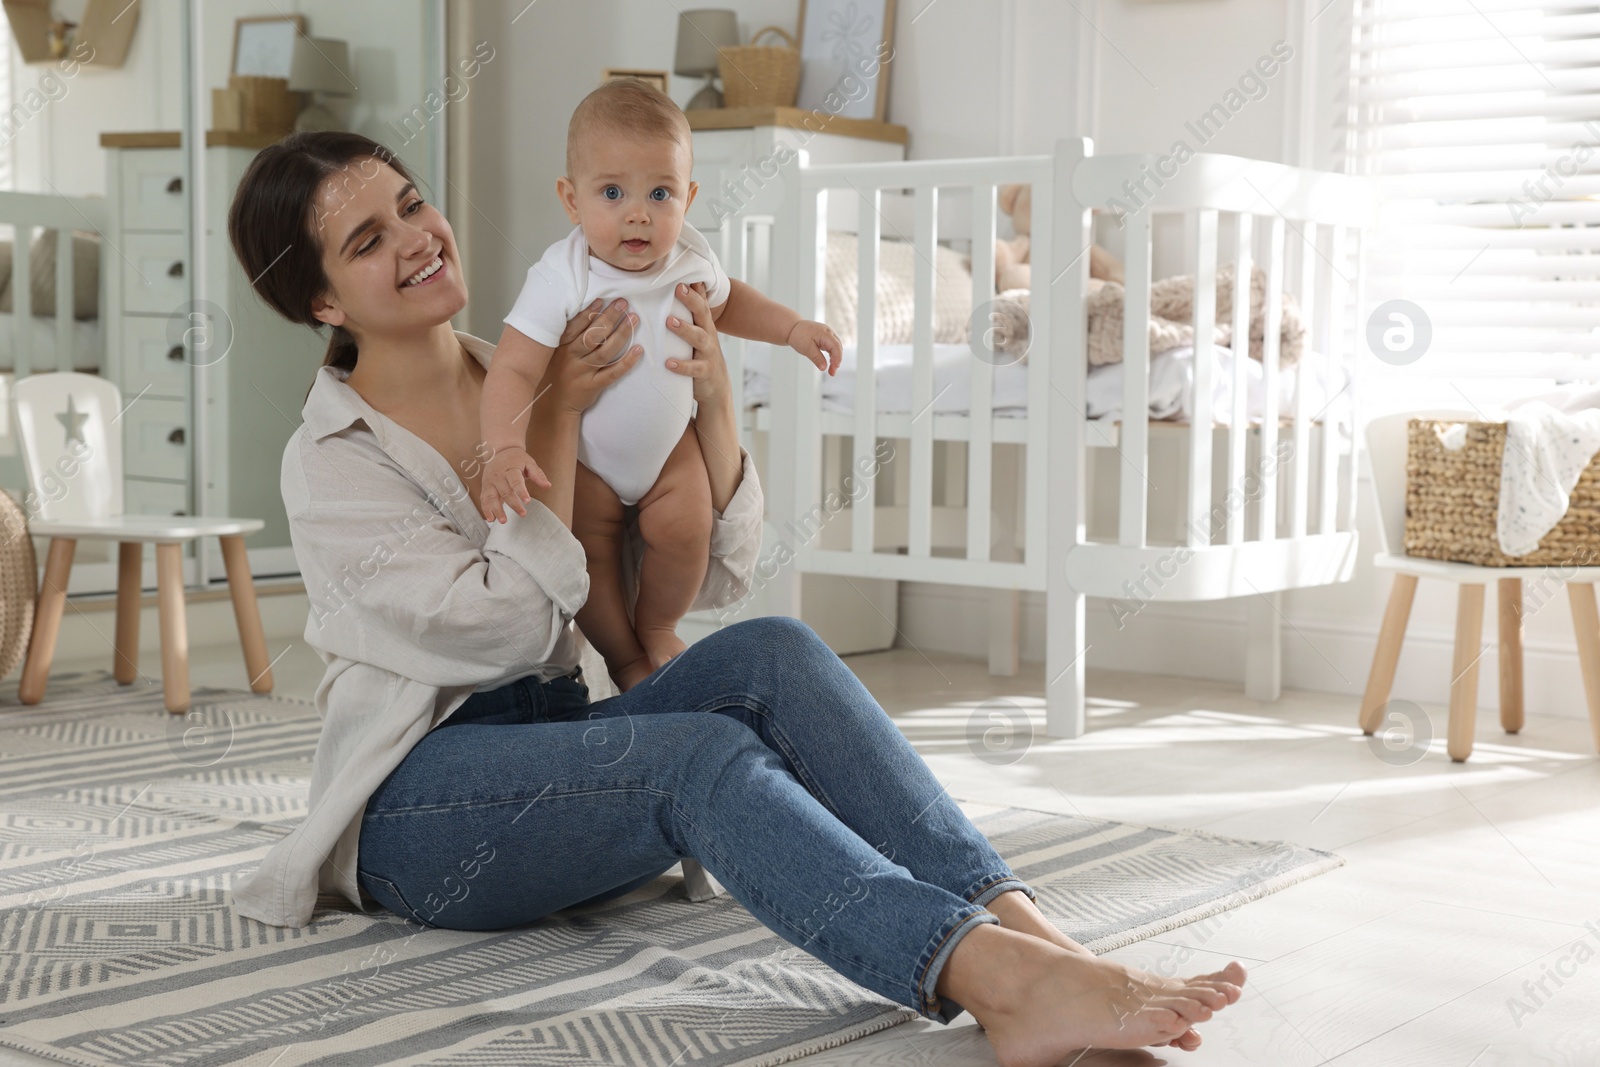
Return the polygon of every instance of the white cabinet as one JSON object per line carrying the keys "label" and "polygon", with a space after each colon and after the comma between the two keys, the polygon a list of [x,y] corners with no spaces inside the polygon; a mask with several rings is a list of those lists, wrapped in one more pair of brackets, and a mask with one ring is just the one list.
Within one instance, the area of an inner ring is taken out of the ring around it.
{"label": "white cabinet", "polygon": [[[286,442],[300,424],[300,410],[326,345],[312,330],[285,322],[257,298],[234,255],[225,222],[235,189],[257,147],[212,143],[205,151],[206,212],[204,305],[191,303],[182,155],[174,135],[135,135],[150,143],[139,147],[119,146],[106,134],[111,234],[119,253],[110,259],[106,282],[106,374],[122,390],[125,511],[150,514],[200,514],[263,519],[266,527],[245,539],[254,575],[296,574],[279,484],[281,459]],[[221,582],[224,572],[218,544],[206,544],[205,580]],[[196,341],[207,331],[230,340],[225,347],[197,357]],[[196,560],[185,559],[187,583],[203,579]]]}
{"label": "white cabinet", "polygon": [[[733,211],[752,209],[765,202],[755,198],[782,193],[776,165],[792,151],[804,148],[811,164],[888,162],[905,159],[906,130],[890,124],[823,116],[791,107],[688,113],[693,130],[694,178],[700,187],[687,218],[718,249],[720,221]],[[886,649],[894,645],[898,615],[898,582],[879,579],[849,579],[833,575],[809,574],[802,576],[801,616],[835,652],[842,654]],[[763,290],[769,285],[769,227],[751,228],[749,269],[744,280]],[[723,624],[714,611],[689,615],[678,629],[685,642],[707,635]],[[859,204],[830,204],[829,228],[854,230],[858,222]],[[768,582],[757,579],[752,604],[737,616],[741,619],[767,614]],[[779,533],[768,526],[764,539],[762,575],[782,557],[772,555]],[[724,349],[736,360],[747,343],[724,338]],[[751,451],[760,466],[767,451],[762,440]],[[746,415],[744,434],[753,440],[755,422]],[[848,513],[842,513],[831,520],[848,529]]]}

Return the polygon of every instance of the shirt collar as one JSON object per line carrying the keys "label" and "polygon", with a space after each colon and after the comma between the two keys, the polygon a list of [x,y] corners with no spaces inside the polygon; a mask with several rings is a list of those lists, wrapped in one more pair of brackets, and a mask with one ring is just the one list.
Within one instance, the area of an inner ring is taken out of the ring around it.
{"label": "shirt collar", "polygon": [[[364,422],[387,449],[390,436],[388,432],[390,420],[368,404],[355,389],[347,385],[348,370],[331,366],[322,366],[318,371],[302,411],[305,432],[315,441],[348,428],[358,420]],[[455,336],[465,349],[487,369],[495,348],[495,344],[461,331],[454,331]]]}

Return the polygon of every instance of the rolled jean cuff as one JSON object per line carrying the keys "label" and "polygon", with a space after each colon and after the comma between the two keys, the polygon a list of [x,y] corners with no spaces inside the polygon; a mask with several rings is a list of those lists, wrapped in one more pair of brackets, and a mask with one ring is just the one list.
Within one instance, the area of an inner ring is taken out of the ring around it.
{"label": "rolled jean cuff", "polygon": [[972,907],[957,912],[943,927],[940,932],[930,943],[931,956],[923,967],[922,976],[916,989],[917,1009],[923,1016],[948,1024],[966,1010],[947,996],[941,998],[935,991],[942,970],[960,940],[978,925],[986,923],[999,924],[998,917],[980,907]]}
{"label": "rolled jean cuff", "polygon": [[975,892],[970,891],[965,895],[973,904],[984,907],[1003,893],[1014,890],[1020,890],[1032,901],[1036,902],[1037,898],[1036,892],[1024,882],[1012,876],[1004,876],[992,881],[979,883],[980,888]]}

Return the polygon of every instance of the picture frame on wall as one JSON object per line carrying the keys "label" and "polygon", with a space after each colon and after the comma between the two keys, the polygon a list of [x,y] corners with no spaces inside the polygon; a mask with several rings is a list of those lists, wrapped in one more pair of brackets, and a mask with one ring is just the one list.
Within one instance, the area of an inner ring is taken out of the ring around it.
{"label": "picture frame on wall", "polygon": [[668,93],[669,77],[669,72],[665,70],[651,70],[616,68],[604,68],[602,75],[601,84],[615,80],[624,79],[634,79],[646,82],[664,93]]}
{"label": "picture frame on wall", "polygon": [[895,0],[800,0],[799,43],[801,69],[796,106],[821,113],[883,122],[887,112],[888,77],[893,51]]}
{"label": "picture frame on wall", "polygon": [[295,39],[306,34],[306,20],[304,14],[283,14],[266,16],[236,18],[230,71],[232,75],[289,79],[293,63]]}

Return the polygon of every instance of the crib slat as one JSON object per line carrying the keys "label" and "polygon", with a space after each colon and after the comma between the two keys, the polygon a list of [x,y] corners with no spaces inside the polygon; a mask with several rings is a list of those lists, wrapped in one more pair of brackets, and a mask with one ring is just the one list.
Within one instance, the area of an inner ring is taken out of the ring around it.
{"label": "crib slat", "polygon": [[931,555],[932,482],[933,466],[933,328],[937,226],[937,187],[918,187],[915,193],[914,221],[914,247],[916,255],[914,278],[914,313],[912,387],[911,456],[909,497],[908,550],[911,556],[925,558]]}
{"label": "crib slat", "polygon": [[1269,232],[1264,315],[1263,368],[1263,407],[1258,464],[1261,489],[1258,512],[1258,539],[1275,540],[1277,533],[1277,458],[1280,376],[1280,339],[1282,314],[1284,219],[1276,215],[1270,220]]}
{"label": "crib slat", "polygon": [[1189,432],[1188,509],[1185,525],[1187,543],[1192,546],[1209,545],[1211,537],[1213,413],[1212,409],[1214,360],[1203,355],[1211,350],[1210,339],[1214,334],[1218,211],[1208,209],[1188,212],[1195,250],[1193,315],[1194,347],[1192,404]]}
{"label": "crib slat", "polygon": [[66,227],[57,227],[56,290],[57,295],[55,312],[56,328],[57,370],[70,373],[73,369],[71,328],[74,320],[74,275],[72,231]]}
{"label": "crib slat", "polygon": [[1232,382],[1230,392],[1230,416],[1227,494],[1227,543],[1242,544],[1247,516],[1245,461],[1249,434],[1248,399],[1250,348],[1250,300],[1251,292],[1253,215],[1242,213],[1236,217],[1237,229],[1232,316]]}
{"label": "crib slat", "polygon": [[1360,410],[1358,392],[1361,342],[1360,331],[1365,320],[1365,306],[1363,298],[1363,284],[1367,241],[1358,227],[1351,227],[1350,238],[1355,244],[1353,259],[1352,312],[1348,321],[1357,325],[1351,339],[1353,347],[1347,352],[1343,369],[1348,375],[1348,391],[1344,399],[1344,409],[1350,413],[1351,450],[1349,464],[1345,472],[1344,496],[1346,508],[1345,529],[1356,530],[1356,514],[1359,497],[1357,486],[1360,465],[1359,461],[1362,427],[1358,424],[1356,413]]}
{"label": "crib slat", "polygon": [[[1330,226],[1328,253],[1330,264],[1327,274],[1327,283],[1319,292],[1319,301],[1324,307],[1324,318],[1327,323],[1324,345],[1324,366],[1330,394],[1337,391],[1335,369],[1342,360],[1345,293],[1344,288],[1345,226]],[[1337,507],[1336,495],[1339,453],[1339,437],[1337,424],[1336,403],[1330,403],[1331,396],[1319,403],[1322,429],[1322,468],[1320,482],[1319,531],[1325,534],[1334,532]]]}
{"label": "crib slat", "polygon": [[[876,332],[876,282],[879,272],[881,221],[881,190],[873,188],[860,191],[863,203],[859,209],[856,363],[852,482],[849,488],[852,501],[852,548],[856,553],[873,552],[876,493],[874,484],[877,410],[875,392]],[[857,479],[867,479],[864,491],[857,488]]]}
{"label": "crib slat", "polygon": [[33,237],[33,227],[19,222],[14,228],[13,249],[13,305],[12,326],[14,350],[14,373],[17,380],[32,373],[32,330],[25,328],[31,324],[32,306],[31,265],[31,244]]}
{"label": "crib slat", "polygon": [[[1016,463],[1025,475],[1025,491],[1021,500],[1024,559],[1029,570],[1043,577],[1051,551],[1048,534],[1053,510],[1057,522],[1076,513],[1063,498],[1051,502],[1051,473],[1067,466],[1059,460],[1054,468],[1045,462],[1053,435],[1048,414],[1060,406],[1051,400],[1052,394],[1064,398],[1081,413],[1086,387],[1086,368],[1078,368],[1057,349],[1054,323],[1064,321],[1062,337],[1078,337],[1078,341],[1060,347],[1082,353],[1085,346],[1080,306],[1077,317],[1056,318],[1058,304],[1073,287],[1067,280],[1066,264],[1089,244],[1085,234],[1064,257],[1055,251],[1062,247],[1054,217],[1057,194],[1053,182],[1066,181],[1071,172],[1059,147],[1050,172],[1035,182],[1030,259],[1038,278],[1051,280],[1051,295],[1030,301],[1029,383],[1027,442]],[[1076,465],[1083,465],[1082,423],[1058,436],[1075,442]],[[1062,525],[1062,536],[1081,540],[1082,527]],[[1086,277],[1087,257],[1070,268],[1084,273],[1074,277]]]}
{"label": "crib slat", "polygon": [[1151,277],[1151,212],[1145,209],[1130,216],[1125,225],[1125,260],[1122,439],[1119,450],[1123,461],[1120,477],[1119,544],[1140,548],[1145,545],[1148,509],[1148,430],[1150,285]]}
{"label": "crib slat", "polygon": [[[817,534],[817,521],[809,517],[820,513],[821,490],[820,483],[821,441],[820,408],[821,400],[820,377],[812,365],[791,351],[773,354],[774,382],[781,380],[775,365],[782,361],[790,370],[796,416],[794,446],[796,527],[788,532],[808,547]],[[806,319],[815,319],[820,315],[823,303],[828,192],[823,188],[814,194],[801,196],[797,313]],[[804,557],[806,549],[802,547],[799,554]]]}
{"label": "crib slat", "polygon": [[[969,342],[975,356],[970,361],[971,387],[970,439],[967,445],[967,489],[966,493],[967,555],[970,560],[990,558],[991,522],[993,406],[992,402],[994,362],[1011,359],[994,351],[1001,339],[988,331],[985,336],[973,336]],[[986,307],[993,300],[995,289],[995,242],[997,234],[997,187],[993,183],[976,185],[972,191],[971,268],[972,300],[975,313],[973,330],[992,331],[993,324]]]}
{"label": "crib slat", "polygon": [[[1297,388],[1295,398],[1293,476],[1291,491],[1291,536],[1304,537],[1308,531],[1310,500],[1308,480],[1310,471],[1309,456],[1311,412],[1307,388]],[[1300,273],[1298,292],[1303,322],[1306,326],[1306,338],[1302,361],[1309,367],[1309,351],[1315,343],[1316,333],[1314,328],[1316,308],[1314,298],[1317,252],[1317,227],[1314,222],[1306,221],[1301,224],[1298,246]]]}
{"label": "crib slat", "polygon": [[[726,220],[719,230],[720,240],[720,253],[725,272],[730,279],[738,279],[749,284],[749,243],[747,221],[744,215],[736,215]],[[723,333],[719,338],[728,369],[730,390],[734,411],[742,414],[739,420],[741,444],[749,448],[750,442],[744,439],[744,373],[749,341]]]}

